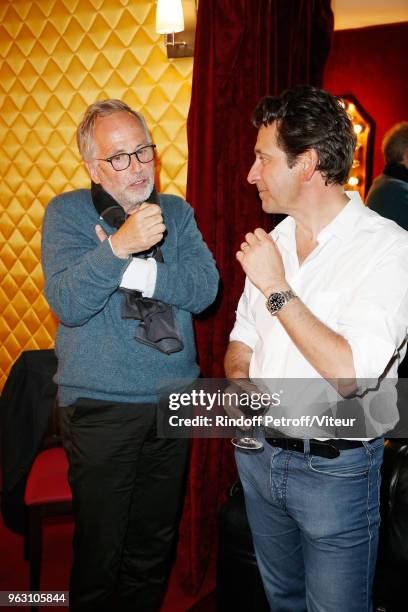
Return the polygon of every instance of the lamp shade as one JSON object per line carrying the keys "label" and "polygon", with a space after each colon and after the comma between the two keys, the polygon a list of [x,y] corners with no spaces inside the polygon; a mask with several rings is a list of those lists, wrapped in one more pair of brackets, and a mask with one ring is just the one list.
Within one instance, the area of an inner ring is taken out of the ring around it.
{"label": "lamp shade", "polygon": [[160,34],[167,34],[180,32],[184,30],[184,21],[183,10],[181,0],[158,0],[156,14],[156,32]]}

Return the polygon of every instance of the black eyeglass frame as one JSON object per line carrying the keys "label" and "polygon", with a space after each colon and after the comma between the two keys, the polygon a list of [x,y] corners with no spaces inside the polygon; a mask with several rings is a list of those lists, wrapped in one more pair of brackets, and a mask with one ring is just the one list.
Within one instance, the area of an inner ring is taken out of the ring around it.
{"label": "black eyeglass frame", "polygon": [[[118,153],[108,158],[95,158],[99,161],[104,161],[110,163],[113,169],[117,172],[123,171],[129,168],[131,161],[131,155],[135,155],[139,163],[150,163],[154,158],[154,154],[156,147],[155,143],[142,146],[135,151],[131,153]],[[128,165],[125,167],[120,169],[116,169],[113,164],[113,159],[121,155],[128,155]],[[152,151],[152,158],[147,161],[142,161],[139,157],[138,153],[143,150],[151,147]]]}

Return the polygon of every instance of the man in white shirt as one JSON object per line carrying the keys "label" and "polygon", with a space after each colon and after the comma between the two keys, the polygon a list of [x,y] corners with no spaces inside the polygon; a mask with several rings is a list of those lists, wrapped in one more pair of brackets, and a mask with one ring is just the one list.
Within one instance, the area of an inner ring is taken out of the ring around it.
{"label": "man in white shirt", "polygon": [[[327,379],[344,398],[355,392],[369,393],[363,386],[384,377],[396,377],[397,366],[404,355],[408,321],[408,233],[364,207],[357,193],[347,194],[343,190],[353,159],[355,136],[351,122],[338,100],[326,92],[308,86],[285,92],[280,98],[265,97],[256,108],[253,121],[258,130],[254,162],[247,179],[258,188],[264,212],[290,215],[269,234],[259,228],[247,234],[236,256],[247,276],[225,360],[227,378],[276,379]],[[371,440],[273,438],[265,441],[263,453],[237,452],[236,458],[245,493],[246,505],[257,557],[267,596],[273,612],[310,612],[369,611],[378,540],[380,467],[382,462],[383,438],[369,433]]]}

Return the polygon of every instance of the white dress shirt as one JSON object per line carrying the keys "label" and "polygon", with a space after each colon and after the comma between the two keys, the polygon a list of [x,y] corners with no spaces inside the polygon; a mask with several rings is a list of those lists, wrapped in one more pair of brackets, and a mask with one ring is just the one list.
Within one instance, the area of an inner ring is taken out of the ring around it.
{"label": "white dress shirt", "polygon": [[[121,280],[120,287],[128,289],[140,291],[144,297],[152,297],[155,289],[157,274],[157,267],[156,260],[153,258],[141,259],[134,257],[129,264],[124,273]],[[113,254],[115,254],[111,243],[111,237],[108,238]]]}
{"label": "white dress shirt", "polygon": [[[408,233],[393,222],[366,208],[357,192],[347,192],[350,201],[344,208],[317,236],[318,245],[300,266],[297,255],[295,234],[296,224],[292,217],[285,218],[271,233],[283,260],[287,282],[311,312],[327,326],[347,340],[351,348],[357,379],[377,379],[386,372],[385,377],[396,379],[398,364],[405,354],[408,323]],[[253,350],[249,372],[251,379],[322,378],[295,346],[277,317],[270,314],[265,305],[265,296],[247,279],[236,313],[236,321],[229,340],[243,342]]]}
{"label": "white dress shirt", "polygon": [[132,260],[122,276],[120,287],[141,291],[144,297],[152,297],[154,292],[157,274],[157,265],[154,258],[141,259],[137,258],[132,258]]}

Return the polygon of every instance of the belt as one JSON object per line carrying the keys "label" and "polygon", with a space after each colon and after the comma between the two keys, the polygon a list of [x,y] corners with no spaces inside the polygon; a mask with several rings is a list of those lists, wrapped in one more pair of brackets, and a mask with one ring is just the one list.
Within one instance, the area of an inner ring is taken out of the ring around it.
{"label": "belt", "polygon": [[[338,457],[341,450],[345,450],[362,447],[364,442],[356,440],[333,439],[322,441],[312,439],[309,441],[310,445],[309,455],[324,457],[330,459]],[[304,440],[295,438],[265,438],[265,441],[272,446],[281,448],[285,450],[295,451],[303,453],[305,452]],[[371,444],[379,438],[374,438],[367,443]]]}

